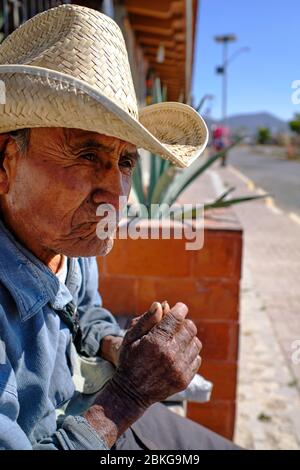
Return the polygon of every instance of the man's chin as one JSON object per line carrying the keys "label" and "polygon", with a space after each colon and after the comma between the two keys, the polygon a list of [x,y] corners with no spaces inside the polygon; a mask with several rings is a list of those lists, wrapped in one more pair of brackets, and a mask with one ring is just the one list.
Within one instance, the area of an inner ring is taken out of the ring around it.
{"label": "man's chin", "polygon": [[88,242],[82,240],[77,244],[72,247],[64,249],[60,252],[69,257],[85,257],[106,256],[110,252],[113,247],[114,242],[114,238],[110,238],[103,240],[99,240],[97,237],[96,240],[92,240]]}

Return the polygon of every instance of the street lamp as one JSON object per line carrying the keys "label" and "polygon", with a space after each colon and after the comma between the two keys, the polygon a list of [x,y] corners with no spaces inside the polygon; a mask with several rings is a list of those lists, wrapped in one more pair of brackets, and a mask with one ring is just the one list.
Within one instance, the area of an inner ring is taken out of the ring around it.
{"label": "street lamp", "polygon": [[222,120],[224,127],[226,123],[227,111],[227,75],[228,53],[228,44],[231,42],[235,42],[238,38],[233,34],[228,34],[224,35],[215,36],[215,41],[219,43],[223,44],[223,62],[221,66],[217,67],[216,72],[219,74],[223,75],[222,96]]}
{"label": "street lamp", "polygon": [[247,47],[242,47],[234,52],[222,65],[223,66],[217,66],[216,69],[216,73],[224,76],[226,81],[225,84],[224,90],[225,94],[225,105],[223,102],[223,120],[226,120],[227,114],[227,85],[228,81],[227,72],[228,65],[232,62],[241,54],[245,52],[249,52],[251,48]]}
{"label": "street lamp", "polygon": [[242,53],[251,51],[249,47],[242,47],[234,52],[229,58],[226,63],[226,67]]}
{"label": "street lamp", "polygon": [[[223,61],[222,65],[216,68],[216,73],[222,75],[223,75],[222,88],[222,121],[224,129],[226,125],[227,113],[227,106],[228,84],[228,79],[227,70],[229,63],[236,59],[237,56],[244,52],[248,52],[250,48],[244,47],[239,49],[232,54],[230,58],[228,58],[228,46],[229,42],[235,42],[238,38],[233,34],[226,35],[221,35],[214,38],[216,42],[223,44]],[[226,153],[222,158],[222,166],[226,166]]]}

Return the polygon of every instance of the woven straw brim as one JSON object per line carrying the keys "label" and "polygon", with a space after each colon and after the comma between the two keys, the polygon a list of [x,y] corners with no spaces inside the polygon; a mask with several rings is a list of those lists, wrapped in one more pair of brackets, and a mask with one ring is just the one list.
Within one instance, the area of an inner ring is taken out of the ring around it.
{"label": "woven straw brim", "polygon": [[185,104],[168,102],[152,105],[141,110],[137,120],[112,100],[102,94],[94,87],[86,82],[66,74],[41,67],[24,65],[0,65],[0,79],[5,83],[5,104],[0,104],[0,133],[23,128],[50,127],[58,127],[75,128],[113,136],[160,155],[180,167],[187,167],[201,154],[207,145],[208,137],[208,131],[204,121],[195,110]]}

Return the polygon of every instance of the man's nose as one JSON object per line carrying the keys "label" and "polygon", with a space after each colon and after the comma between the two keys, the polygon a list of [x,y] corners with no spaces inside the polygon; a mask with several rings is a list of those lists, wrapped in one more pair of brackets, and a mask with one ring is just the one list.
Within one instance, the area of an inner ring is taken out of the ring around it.
{"label": "man's nose", "polygon": [[124,187],[122,181],[122,175],[119,168],[111,168],[111,169],[104,171],[98,179],[97,183],[97,187],[93,192],[92,197],[94,204],[99,204],[103,203],[112,205],[117,211],[119,209],[120,197],[126,196]]}

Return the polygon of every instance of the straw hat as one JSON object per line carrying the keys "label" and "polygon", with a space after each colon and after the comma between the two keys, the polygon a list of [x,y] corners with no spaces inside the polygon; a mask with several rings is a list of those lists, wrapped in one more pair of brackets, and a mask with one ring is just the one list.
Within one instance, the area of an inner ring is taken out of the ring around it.
{"label": "straw hat", "polygon": [[208,132],[205,123],[195,110],[184,104],[169,102],[152,105],[138,111],[137,103],[124,39],[118,26],[113,20],[97,11],[76,5],[66,4],[41,13],[26,22],[11,34],[0,46],[0,79],[5,90],[5,103],[0,105],[0,133],[23,128],[46,127],[63,127],[83,129],[116,137],[158,154],[181,167],[186,167],[200,155],[207,144]]}

